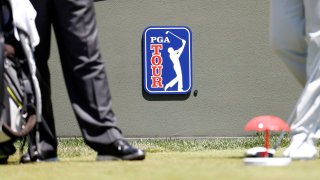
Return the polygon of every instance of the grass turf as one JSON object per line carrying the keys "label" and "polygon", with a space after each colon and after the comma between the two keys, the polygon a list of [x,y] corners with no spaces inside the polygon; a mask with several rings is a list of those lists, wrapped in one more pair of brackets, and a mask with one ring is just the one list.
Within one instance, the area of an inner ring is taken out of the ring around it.
{"label": "grass turf", "polygon": [[[0,166],[0,179],[66,179],[70,180],[75,179],[177,179],[278,179],[318,179],[319,176],[320,160],[310,161],[294,161],[289,166],[283,167],[265,167],[245,166],[242,161],[245,150],[251,147],[259,146],[263,146],[263,138],[260,136],[252,138],[241,138],[231,139],[225,138],[203,139],[157,139],[131,140],[130,142],[136,146],[147,150],[147,157],[145,161],[129,162],[128,161],[96,162],[95,159],[96,153],[86,146],[82,139],[59,139],[59,153],[60,161],[53,163],[38,163],[23,165],[17,163],[19,155],[16,154],[10,158],[9,164]],[[288,142],[287,137],[283,142],[281,148],[276,152],[279,156]],[[271,145],[276,141],[277,137],[271,137]]]}

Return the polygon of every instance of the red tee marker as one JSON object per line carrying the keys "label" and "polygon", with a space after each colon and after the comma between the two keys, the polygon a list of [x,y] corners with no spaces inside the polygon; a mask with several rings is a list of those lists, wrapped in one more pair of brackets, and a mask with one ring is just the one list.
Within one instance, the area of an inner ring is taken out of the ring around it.
{"label": "red tee marker", "polygon": [[269,141],[269,131],[289,131],[290,129],[288,125],[285,121],[278,117],[270,115],[265,115],[263,116],[259,116],[255,117],[249,121],[246,125],[244,129],[247,131],[253,131],[251,130],[258,131],[265,131],[265,144],[266,152],[264,153],[264,157],[267,157],[268,155]]}

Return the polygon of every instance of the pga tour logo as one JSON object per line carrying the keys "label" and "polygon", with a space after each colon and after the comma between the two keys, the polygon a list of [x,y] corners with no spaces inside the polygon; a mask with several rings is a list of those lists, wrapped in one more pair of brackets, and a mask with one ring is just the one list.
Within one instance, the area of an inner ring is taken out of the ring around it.
{"label": "pga tour logo", "polygon": [[143,38],[144,44],[144,88],[147,93],[152,94],[186,94],[190,92],[192,87],[192,56],[191,32],[189,28],[182,26],[177,26],[175,27],[149,27],[145,29]]}

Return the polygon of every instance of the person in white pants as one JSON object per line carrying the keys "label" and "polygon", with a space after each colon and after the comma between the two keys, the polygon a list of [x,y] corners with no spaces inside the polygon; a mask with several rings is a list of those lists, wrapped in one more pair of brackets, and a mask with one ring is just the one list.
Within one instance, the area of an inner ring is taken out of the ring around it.
{"label": "person in white pants", "polygon": [[315,159],[318,155],[316,144],[319,138],[320,120],[320,69],[319,65],[320,57],[320,0],[271,0],[270,25],[270,38],[272,47],[275,51],[288,67],[293,74],[297,79],[305,88],[304,93],[302,93],[294,112],[294,118],[291,125],[291,130],[290,134],[291,138],[291,142],[289,146],[284,152],[284,156],[294,159]]}

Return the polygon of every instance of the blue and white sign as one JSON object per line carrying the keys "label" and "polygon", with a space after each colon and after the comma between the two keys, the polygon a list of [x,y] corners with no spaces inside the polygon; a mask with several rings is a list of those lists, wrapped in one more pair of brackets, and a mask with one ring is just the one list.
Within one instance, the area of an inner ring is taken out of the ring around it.
{"label": "blue and white sign", "polygon": [[147,93],[152,94],[186,94],[190,92],[192,87],[192,35],[190,29],[184,26],[177,26],[171,27],[167,26],[159,27],[153,26],[155,27],[148,27],[144,32],[143,38],[144,58],[143,57],[144,64],[143,68],[144,74],[144,88]]}

